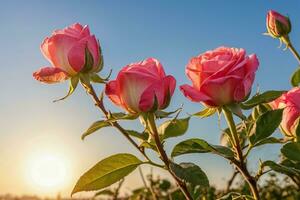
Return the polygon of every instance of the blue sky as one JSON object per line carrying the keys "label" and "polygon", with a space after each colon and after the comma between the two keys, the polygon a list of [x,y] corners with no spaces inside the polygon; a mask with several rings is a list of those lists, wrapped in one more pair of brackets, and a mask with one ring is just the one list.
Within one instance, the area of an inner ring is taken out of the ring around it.
{"label": "blue sky", "polygon": [[[0,45],[1,74],[0,85],[1,92],[0,105],[0,178],[0,193],[36,194],[50,195],[41,188],[32,187],[27,180],[26,164],[31,156],[39,152],[55,152],[64,156],[69,163],[72,176],[66,186],[60,189],[63,195],[68,195],[77,178],[87,169],[101,159],[114,153],[127,152],[138,154],[121,135],[111,129],[104,129],[82,141],[79,136],[89,125],[101,116],[93,106],[92,102],[80,87],[72,97],[63,102],[52,103],[52,100],[65,94],[68,84],[48,85],[41,84],[32,79],[32,72],[41,67],[49,64],[42,56],[39,47],[43,39],[55,29],[59,29],[76,22],[87,24],[100,41],[105,59],[105,69],[100,73],[104,75],[113,68],[113,78],[122,66],[149,57],[155,57],[161,61],[167,73],[176,76],[178,86],[189,82],[184,73],[185,66],[191,57],[222,45],[245,48],[249,54],[257,53],[260,63],[253,90],[259,85],[260,90],[279,89],[289,89],[289,77],[298,64],[289,51],[278,49],[279,42],[261,34],[266,31],[265,24],[265,17],[268,10],[273,9],[290,16],[293,26],[291,38],[297,48],[300,49],[300,12],[299,14],[300,2],[296,0],[283,2],[278,0],[262,1],[211,1],[207,0],[197,1],[131,1],[57,1],[2,1],[0,7]],[[222,187],[225,179],[230,175],[231,167],[219,157],[208,155],[189,155],[175,160],[179,161],[194,161],[207,172],[212,184]],[[165,146],[169,152],[174,144],[186,138],[200,137],[216,145],[219,141],[220,131],[216,116],[208,119],[192,119],[188,133],[183,137],[172,139]],[[170,110],[178,107],[184,102],[184,113],[201,110],[201,104],[191,103],[177,89],[171,103]],[[275,145],[257,149],[251,157],[253,164],[249,167],[254,169],[258,159],[277,158],[278,146]],[[132,188],[141,183],[135,172],[128,177],[127,188]],[[124,125],[141,128],[137,122]],[[98,91],[102,91],[102,86],[97,86]],[[116,110],[109,102],[109,108]]]}

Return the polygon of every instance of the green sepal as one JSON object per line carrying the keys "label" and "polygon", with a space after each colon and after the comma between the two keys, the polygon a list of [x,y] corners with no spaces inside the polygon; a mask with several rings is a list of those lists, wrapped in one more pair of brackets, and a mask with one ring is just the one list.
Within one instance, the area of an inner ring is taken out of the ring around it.
{"label": "green sepal", "polygon": [[157,96],[156,98],[156,94],[154,94],[154,100],[152,108],[147,112],[151,112],[151,113],[156,111],[157,109],[158,111],[159,106]]}
{"label": "green sepal", "polygon": [[241,108],[239,104],[233,103],[234,104],[230,104],[226,106],[232,113],[238,117],[243,120],[246,120],[246,116],[244,115],[243,114]]}
{"label": "green sepal", "polygon": [[72,94],[75,90],[77,86],[79,81],[79,77],[78,76],[74,76],[73,78],[72,76],[69,82],[69,90],[66,96],[65,96],[61,98],[53,101],[53,102],[57,102],[65,99],[71,95],[72,95]]}
{"label": "green sepal", "polygon": [[93,55],[92,55],[87,46],[86,45],[85,52],[85,62],[84,66],[80,72],[83,73],[87,73],[91,71],[93,69],[94,63]]}
{"label": "green sepal", "polygon": [[196,113],[192,114],[192,116],[200,117],[201,118],[205,118],[211,116],[216,113],[218,109],[214,107],[207,107],[202,110]]}
{"label": "green sepal", "polygon": [[173,111],[168,112],[161,110],[154,111],[156,112],[154,113],[156,118],[159,119],[166,118],[173,114],[182,110],[182,108],[179,108]]}
{"label": "green sepal", "polygon": [[100,77],[97,73],[91,73],[90,76],[90,80],[95,83],[105,84],[107,82],[105,80]]}
{"label": "green sepal", "polygon": [[[98,72],[102,70],[104,65],[104,60],[102,50],[100,46],[99,44],[99,49],[100,58],[98,63],[97,66],[96,72]],[[100,44],[99,40],[98,41],[98,45],[99,43]]]}
{"label": "green sepal", "polygon": [[170,103],[171,99],[171,96],[169,88],[168,88],[165,101],[164,104],[161,109],[164,109],[168,107]]}

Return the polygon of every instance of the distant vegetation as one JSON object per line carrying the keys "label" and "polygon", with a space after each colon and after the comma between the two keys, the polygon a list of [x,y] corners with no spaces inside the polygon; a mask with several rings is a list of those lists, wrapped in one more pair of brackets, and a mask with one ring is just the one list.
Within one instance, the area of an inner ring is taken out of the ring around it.
{"label": "distant vegetation", "polygon": [[[0,200],[183,200],[185,199],[179,188],[166,179],[161,179],[160,177],[156,177],[152,174],[147,175],[145,179],[141,173],[144,185],[131,191],[126,191],[124,195],[119,192],[123,186],[124,180],[122,180],[113,187],[105,189],[95,193],[95,196],[91,198],[63,198],[59,195],[55,198],[40,198],[37,196],[19,196],[9,195],[9,194],[0,196]],[[260,195],[262,200],[300,200],[300,191],[294,183],[286,177],[284,178],[275,173],[269,173],[263,185],[260,186]],[[227,187],[223,190],[216,190],[216,188],[211,186],[207,188],[198,188],[197,192],[200,194],[199,200],[251,200],[251,193],[247,184],[241,180],[235,172],[229,181],[228,179]],[[243,196],[239,196],[242,192]]]}

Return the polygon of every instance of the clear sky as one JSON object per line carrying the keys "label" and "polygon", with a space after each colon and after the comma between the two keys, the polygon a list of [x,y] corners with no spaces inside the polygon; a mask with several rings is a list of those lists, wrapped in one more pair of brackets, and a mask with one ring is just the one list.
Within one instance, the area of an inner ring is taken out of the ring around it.
{"label": "clear sky", "polygon": [[[300,50],[300,1],[261,0],[243,1],[214,1],[208,0],[196,1],[160,1],[156,0],[148,1],[79,1],[74,0],[64,1],[59,0],[43,1],[36,1],[1,1],[0,10],[0,45],[1,76],[0,81],[0,193],[54,195],[58,192],[68,195],[79,176],[99,160],[109,155],[120,152],[130,152],[140,156],[121,135],[111,129],[104,129],[89,137],[84,141],[80,140],[81,133],[93,122],[101,116],[94,107],[91,100],[80,87],[73,96],[62,102],[52,104],[52,100],[65,94],[67,90],[67,84],[49,85],[40,84],[32,78],[32,71],[49,64],[42,56],[39,47],[44,38],[55,29],[59,29],[76,22],[89,25],[91,30],[100,40],[105,60],[105,70],[100,73],[104,75],[113,68],[113,78],[122,66],[149,57],[156,57],[161,61],[167,73],[172,74],[176,77],[178,85],[189,82],[184,73],[184,68],[189,58],[210,49],[223,45],[245,48],[248,53],[257,53],[260,63],[253,91],[258,84],[261,90],[276,89],[289,89],[289,76],[298,64],[289,52],[278,49],[279,42],[261,34],[265,32],[265,17],[268,10],[273,9],[290,16],[293,26],[291,37],[296,47]],[[50,187],[46,189],[40,184],[34,183],[34,176],[39,176],[31,172],[35,162],[54,155],[63,163],[66,175],[64,182],[59,189]],[[194,161],[207,173],[212,184],[222,188],[232,169],[225,161],[215,156],[202,154],[180,157],[175,161]],[[165,146],[169,152],[174,144],[186,138],[200,137],[216,145],[219,141],[220,131],[216,116],[208,119],[192,119],[188,133],[183,137],[172,139]],[[258,159],[277,158],[279,150],[277,145],[257,149],[250,158],[255,162],[250,167],[254,170]],[[174,109],[184,103],[184,113],[201,110],[201,104],[191,103],[181,95],[177,87],[170,109]],[[137,173],[134,173],[128,177],[124,191],[142,184]],[[137,122],[124,125],[141,128]],[[103,86],[98,86],[96,90],[101,91]],[[150,171],[146,166],[144,172]]]}

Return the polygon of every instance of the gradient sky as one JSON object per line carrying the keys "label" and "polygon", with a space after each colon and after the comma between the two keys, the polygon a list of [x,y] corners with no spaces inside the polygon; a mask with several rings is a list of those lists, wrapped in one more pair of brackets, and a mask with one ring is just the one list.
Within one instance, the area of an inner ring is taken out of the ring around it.
{"label": "gradient sky", "polygon": [[[58,192],[68,195],[79,176],[99,160],[114,153],[129,152],[140,156],[119,133],[114,130],[106,128],[90,136],[84,141],[80,140],[81,133],[93,122],[101,116],[81,87],[67,101],[52,103],[54,99],[63,96],[67,91],[67,83],[52,85],[41,84],[32,78],[32,71],[49,64],[42,56],[39,47],[43,39],[55,29],[59,29],[76,22],[89,25],[91,30],[100,40],[105,60],[105,69],[100,73],[104,75],[113,68],[113,78],[122,66],[149,57],[156,57],[161,61],[167,73],[176,76],[178,85],[189,82],[184,74],[184,68],[189,58],[210,49],[223,45],[245,48],[249,54],[257,53],[260,63],[253,90],[259,85],[261,91],[272,89],[286,89],[290,88],[288,79],[298,64],[289,51],[277,48],[280,42],[261,34],[266,31],[265,24],[265,17],[268,10],[273,9],[290,16],[293,26],[291,37],[296,47],[300,50],[300,2],[296,0],[283,2],[278,0],[262,1],[212,1],[208,0],[196,1],[128,1],[70,1],[53,0],[49,1],[2,1],[0,7],[0,45],[1,74],[0,85],[1,96],[0,103],[0,193],[54,195]],[[49,153],[62,156],[68,164],[69,181],[60,191],[46,191],[41,188],[33,187],[28,179],[28,162],[36,156]],[[219,157],[204,154],[179,157],[176,161],[191,161],[197,163],[207,174],[212,184],[222,188],[232,169],[229,164]],[[186,138],[200,137],[216,145],[219,141],[220,131],[216,117],[205,119],[192,119],[188,133],[182,137],[171,139],[166,146],[168,153],[174,144]],[[258,159],[278,158],[279,148],[275,145],[256,149],[251,156],[251,169],[255,169]],[[177,87],[170,109],[174,109],[184,103],[184,115],[202,109],[200,104],[191,103],[182,96]],[[128,177],[124,191],[134,188],[142,182],[136,172]],[[141,128],[137,122],[124,124],[133,128]],[[102,91],[102,86],[97,86],[98,91]],[[107,102],[112,110],[117,110]],[[150,170],[145,166],[145,173]],[[224,121],[220,124],[224,127]]]}

